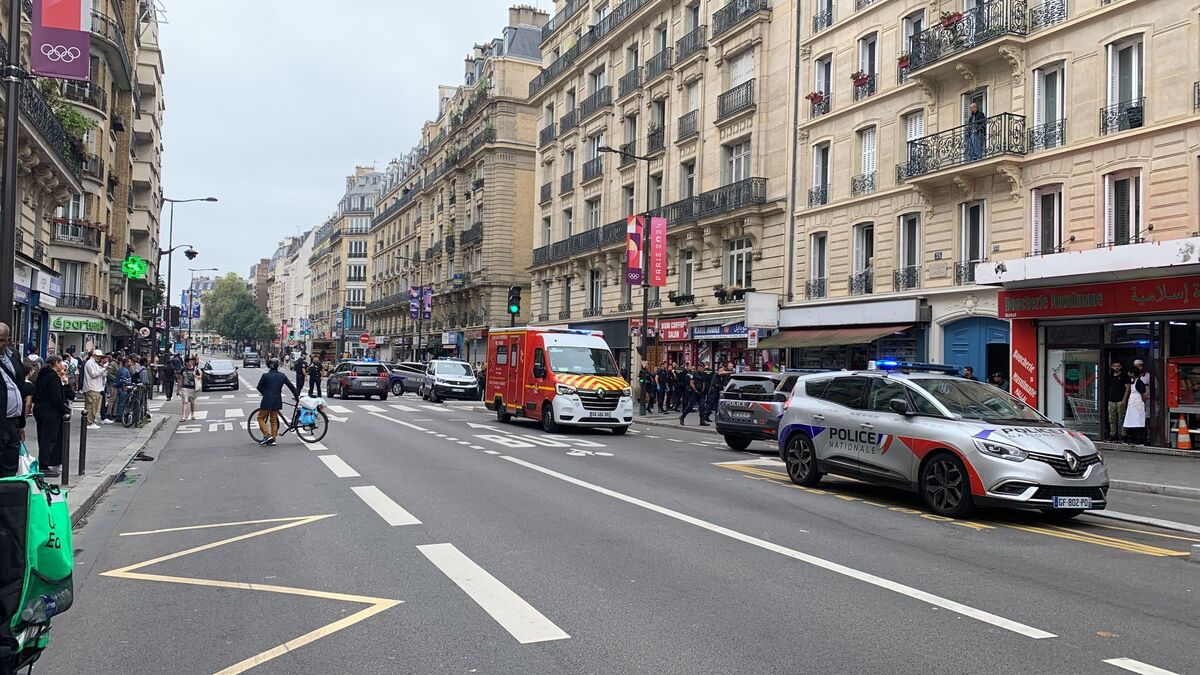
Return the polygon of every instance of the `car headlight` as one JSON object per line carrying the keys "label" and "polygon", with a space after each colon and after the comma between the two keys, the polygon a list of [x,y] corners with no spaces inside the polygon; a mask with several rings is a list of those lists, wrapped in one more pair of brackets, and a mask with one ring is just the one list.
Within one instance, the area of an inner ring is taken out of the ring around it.
{"label": "car headlight", "polygon": [[975,439],[975,445],[982,452],[989,455],[1016,462],[1021,462],[1028,458],[1028,453],[1016,446],[991,440],[979,439]]}
{"label": "car headlight", "polygon": [[627,387],[621,390],[621,392],[622,396],[632,396],[632,389],[631,387]]}
{"label": "car headlight", "polygon": [[564,384],[556,384],[556,393],[563,395],[571,395],[577,393],[577,388],[573,386]]}

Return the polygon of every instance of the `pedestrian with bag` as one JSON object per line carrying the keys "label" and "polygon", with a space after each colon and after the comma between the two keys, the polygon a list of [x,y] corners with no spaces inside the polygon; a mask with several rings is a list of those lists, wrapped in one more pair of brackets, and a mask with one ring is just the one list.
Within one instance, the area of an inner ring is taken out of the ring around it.
{"label": "pedestrian with bag", "polygon": [[101,361],[104,355],[101,350],[97,349],[92,352],[90,358],[84,363],[83,387],[89,430],[100,429],[100,417],[104,391],[106,384],[106,370]]}
{"label": "pedestrian with bag", "polygon": [[177,375],[181,405],[181,421],[195,420],[196,381],[201,377],[196,364],[196,358],[190,356],[183,362],[183,367]]}
{"label": "pedestrian with bag", "polygon": [[63,420],[71,415],[69,401],[75,396],[66,385],[68,381],[65,363],[60,355],[49,355],[35,382],[33,398],[33,415],[36,420],[39,452],[38,458],[42,473],[48,477],[58,477],[61,472],[63,442],[62,435]]}
{"label": "pedestrian with bag", "polygon": [[15,476],[19,470],[21,449],[26,421],[21,383],[25,381],[25,371],[20,359],[11,351],[11,330],[8,324],[0,322],[0,392],[0,409],[3,413],[0,423],[0,478]]}

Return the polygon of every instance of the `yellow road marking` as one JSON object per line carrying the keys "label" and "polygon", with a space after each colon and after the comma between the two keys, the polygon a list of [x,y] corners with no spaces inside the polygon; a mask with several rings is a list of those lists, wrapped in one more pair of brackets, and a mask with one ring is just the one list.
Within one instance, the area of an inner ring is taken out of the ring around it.
{"label": "yellow road marking", "polygon": [[275,593],[364,604],[368,607],[218,671],[218,675],[236,675],[365,620],[370,617],[399,605],[402,601],[398,600],[274,585],[150,574],[135,571],[160,563],[256,537],[316,522],[333,516],[333,514],[302,517],[269,519],[182,527],[140,532],[125,533],[121,536],[131,536],[255,524],[284,523],[275,526],[195,547],[103,573],[103,576],[143,581],[153,581],[207,587]]}
{"label": "yellow road marking", "polygon": [[1088,523],[1092,526],[1147,535],[1172,539],[1190,542],[1195,542],[1200,543],[1200,538],[1194,537],[1187,537],[1131,528],[1122,527],[1097,523]]}
{"label": "yellow road marking", "polygon": [[1188,554],[1184,552],[1179,552],[1136,543],[1129,541],[1095,536],[1077,531],[1066,529],[1058,530],[1047,527],[1006,523],[1000,523],[1003,527],[1039,534],[1112,548],[1157,557],[1167,557]]}

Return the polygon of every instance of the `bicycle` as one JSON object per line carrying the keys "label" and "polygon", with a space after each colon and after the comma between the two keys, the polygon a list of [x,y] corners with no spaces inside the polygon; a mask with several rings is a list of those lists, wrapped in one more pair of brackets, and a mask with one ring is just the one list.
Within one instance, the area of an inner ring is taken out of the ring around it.
{"label": "bicycle", "polygon": [[142,424],[149,418],[148,401],[146,394],[146,385],[139,383],[127,386],[128,395],[123,412],[121,423],[127,428]]}
{"label": "bicycle", "polygon": [[[297,402],[285,402],[285,405],[293,407],[293,411],[290,418],[284,416],[281,411],[274,411],[281,416],[279,438],[293,431],[301,441],[308,443],[315,443],[321,441],[328,431],[328,418],[322,405],[318,406],[314,424],[300,424],[300,417],[301,409]],[[258,421],[258,414],[262,409],[258,408],[251,412],[247,420],[247,430],[251,438],[257,443],[264,439]]]}

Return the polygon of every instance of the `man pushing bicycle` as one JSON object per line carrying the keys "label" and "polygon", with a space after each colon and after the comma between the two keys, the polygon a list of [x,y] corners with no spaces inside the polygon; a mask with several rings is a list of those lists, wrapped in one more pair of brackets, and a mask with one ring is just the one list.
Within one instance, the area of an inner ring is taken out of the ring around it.
{"label": "man pushing bicycle", "polygon": [[277,358],[270,358],[268,362],[268,371],[262,375],[256,388],[262,396],[257,422],[263,438],[258,444],[263,447],[275,445],[279,430],[280,420],[280,412],[283,407],[282,392],[285,385],[292,393],[295,400],[299,398],[298,390],[288,377],[279,371],[280,364]]}

